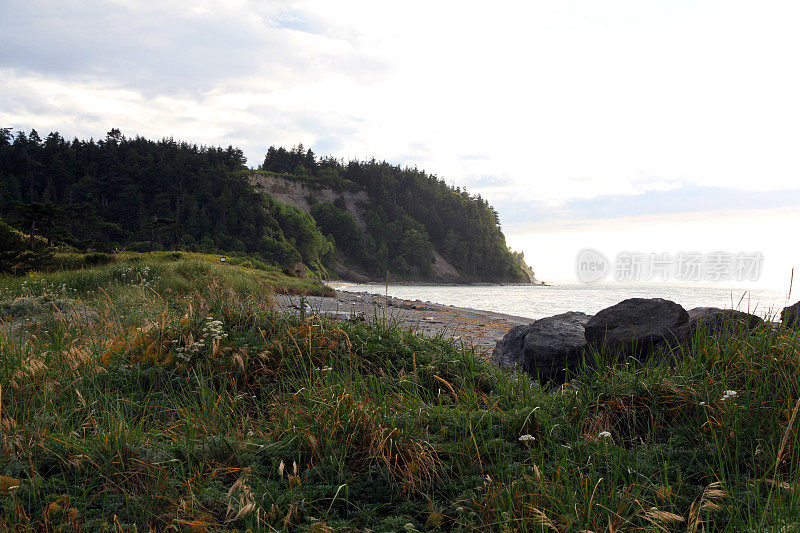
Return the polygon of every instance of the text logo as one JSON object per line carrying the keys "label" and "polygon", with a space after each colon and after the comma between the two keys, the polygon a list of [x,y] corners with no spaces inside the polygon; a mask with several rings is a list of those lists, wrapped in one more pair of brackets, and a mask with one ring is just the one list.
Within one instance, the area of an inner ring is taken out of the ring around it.
{"label": "text logo", "polygon": [[578,253],[576,264],[576,272],[579,280],[585,282],[592,282],[602,280],[608,275],[609,269],[609,261],[602,253],[594,249],[589,248],[585,248]]}

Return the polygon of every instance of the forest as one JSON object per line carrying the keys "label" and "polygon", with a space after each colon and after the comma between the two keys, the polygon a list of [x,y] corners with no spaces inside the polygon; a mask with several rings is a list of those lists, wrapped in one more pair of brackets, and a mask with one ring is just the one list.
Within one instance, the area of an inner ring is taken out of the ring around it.
{"label": "forest", "polygon": [[[434,249],[455,267],[464,278],[479,280],[526,280],[524,256],[508,249],[502,232],[497,212],[482,198],[458,187],[452,187],[435,175],[415,168],[405,168],[382,161],[341,161],[328,157],[317,158],[313,152],[300,145],[290,150],[274,146],[269,148],[260,170],[277,173],[338,190],[366,190],[371,202],[362,209],[368,228],[357,250],[365,250],[369,262],[377,263],[382,270],[429,272]],[[312,211],[323,231],[338,240],[336,229],[326,221],[333,219],[333,206],[328,206],[322,218]],[[349,227],[352,234],[353,224],[340,221],[337,228]]]}
{"label": "forest", "polygon": [[291,149],[270,147],[259,169],[339,190],[366,189],[371,201],[359,207],[368,226],[363,231],[337,202],[315,205],[310,214],[255,191],[248,180],[249,169],[242,151],[234,147],[207,147],[168,138],[156,141],[138,137],[128,138],[114,128],[101,140],[68,140],[55,131],[43,138],[34,130],[26,133],[0,128],[0,218],[26,234],[40,236],[59,246],[100,251],[124,250],[143,251],[170,249],[247,255],[265,262],[286,267],[301,261],[314,272],[329,274],[338,261],[375,279],[389,272],[397,279],[433,279],[434,249],[458,269],[462,281],[527,281],[521,256],[508,250],[495,210],[483,199],[448,185],[434,175],[373,160],[345,162],[318,156],[300,145]]}

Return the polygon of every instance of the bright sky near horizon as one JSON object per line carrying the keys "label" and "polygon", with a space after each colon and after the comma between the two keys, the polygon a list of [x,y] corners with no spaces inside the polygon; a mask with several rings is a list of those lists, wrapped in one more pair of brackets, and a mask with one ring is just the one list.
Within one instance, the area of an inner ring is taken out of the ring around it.
{"label": "bright sky near horizon", "polygon": [[800,3],[791,1],[585,0],[507,2],[357,1],[76,1],[0,0],[0,126],[98,139],[114,126],[128,136],[173,137],[199,143],[240,146],[255,167],[269,145],[305,145],[321,155],[363,159],[374,157],[421,168],[487,198],[498,211],[510,244],[522,250],[542,279],[574,279],[575,253],[588,245],[612,256],[619,251],[672,252],[695,250],[761,251],[765,258],[762,284],[778,289],[786,288],[792,266],[800,266],[800,251],[793,236],[800,220],[800,69],[796,68],[800,39]]}

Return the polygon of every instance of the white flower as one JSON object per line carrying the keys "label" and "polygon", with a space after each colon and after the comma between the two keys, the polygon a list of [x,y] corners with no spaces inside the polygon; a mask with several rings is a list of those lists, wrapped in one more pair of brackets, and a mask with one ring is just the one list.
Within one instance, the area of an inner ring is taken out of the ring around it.
{"label": "white flower", "polygon": [[699,405],[701,406],[705,406],[706,404],[706,402],[702,401],[704,402],[700,402]]}
{"label": "white flower", "polygon": [[598,438],[611,438],[611,433],[608,431],[603,431],[598,434]]}
{"label": "white flower", "polygon": [[518,440],[522,442],[534,441],[535,439],[535,437],[529,434],[524,434],[526,435],[521,435]]}
{"label": "white flower", "polygon": [[726,390],[723,395],[720,401],[724,401],[730,398],[733,398],[737,396],[737,392],[733,390]]}

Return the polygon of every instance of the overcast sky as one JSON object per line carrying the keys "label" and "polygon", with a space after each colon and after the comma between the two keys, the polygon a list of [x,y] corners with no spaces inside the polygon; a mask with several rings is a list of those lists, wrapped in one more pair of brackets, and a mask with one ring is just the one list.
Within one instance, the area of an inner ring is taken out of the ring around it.
{"label": "overcast sky", "polygon": [[542,278],[570,278],[576,251],[586,246],[616,250],[671,252],[738,247],[729,251],[763,251],[768,283],[777,288],[786,285],[800,247],[785,240],[785,227],[800,220],[800,71],[798,67],[800,3],[791,1],[613,0],[497,2],[197,1],[0,1],[0,126],[98,139],[114,126],[129,136],[166,137],[243,148],[251,166],[259,165],[268,146],[305,144],[321,155],[363,159],[373,157],[422,168],[488,198],[497,208],[510,243],[524,252]]}

